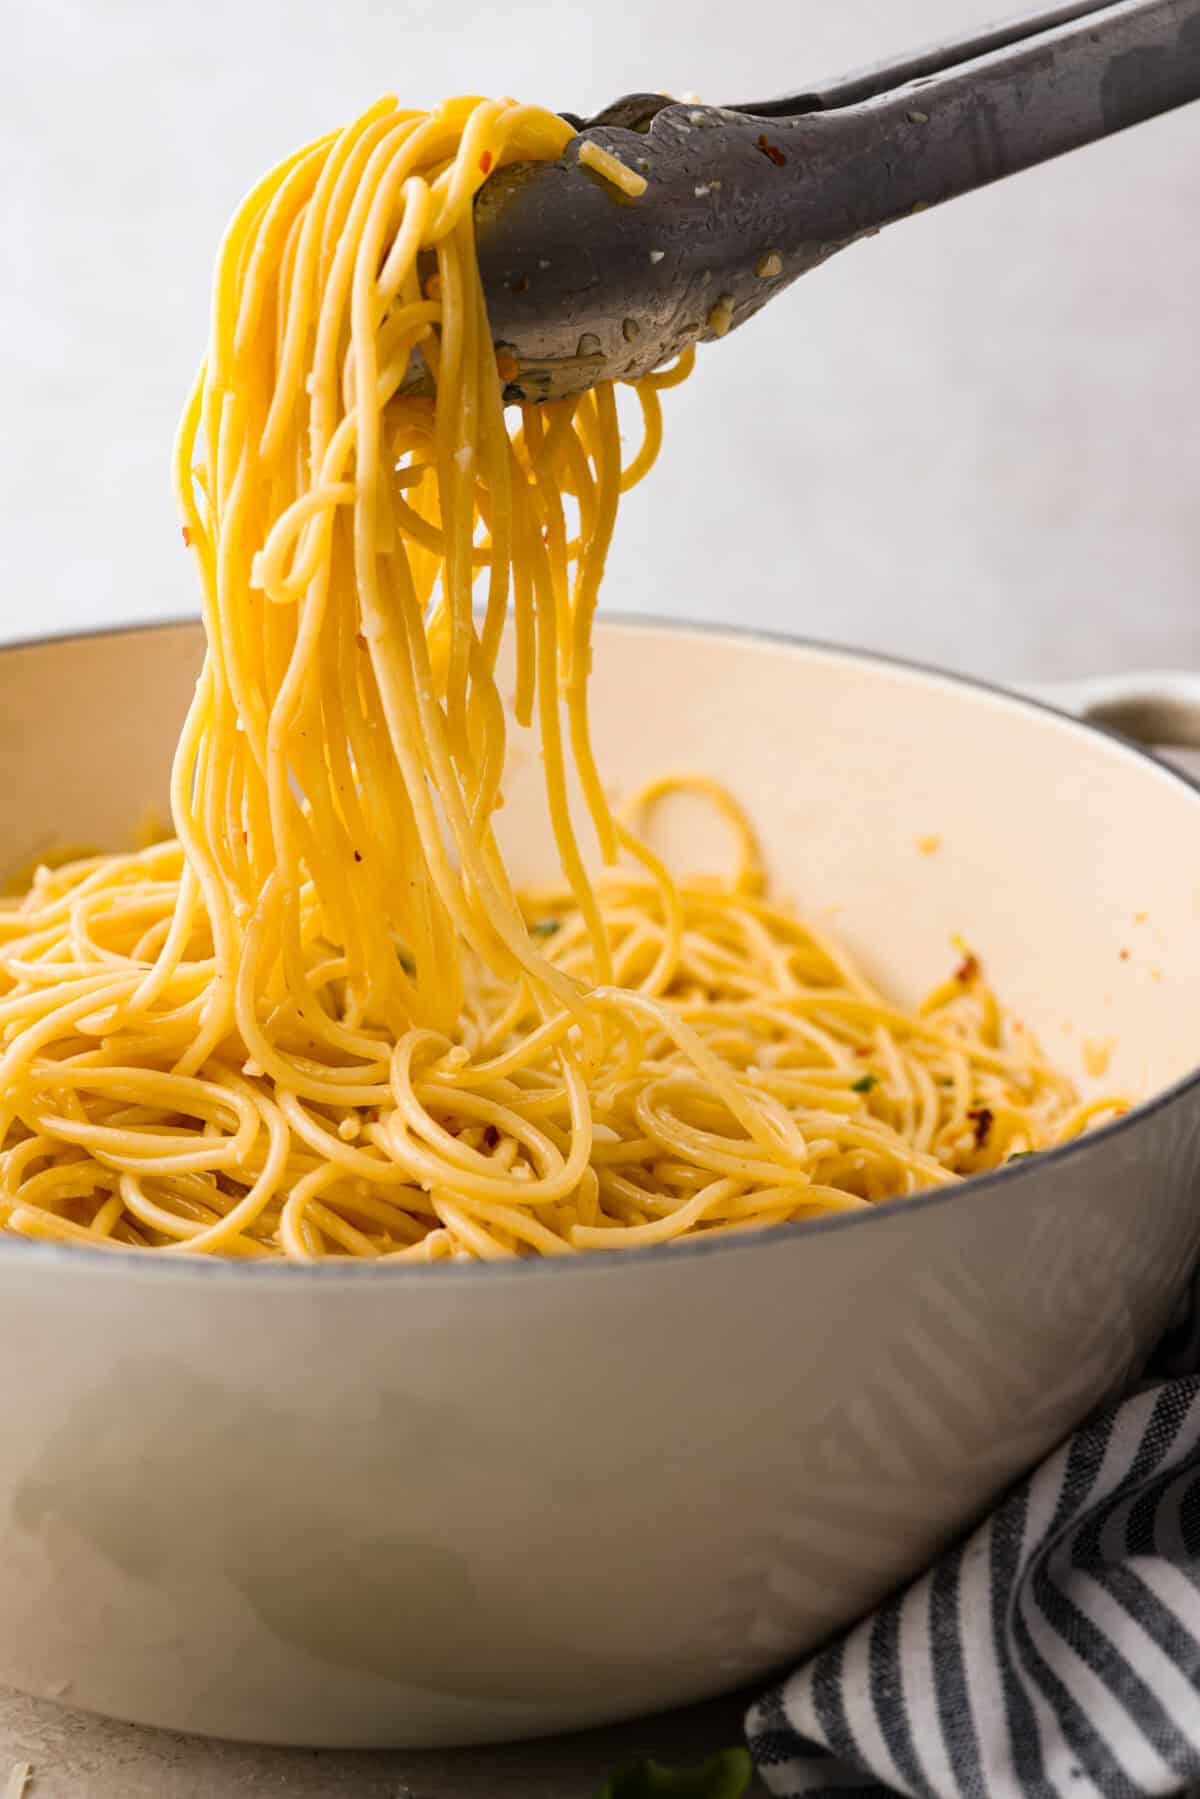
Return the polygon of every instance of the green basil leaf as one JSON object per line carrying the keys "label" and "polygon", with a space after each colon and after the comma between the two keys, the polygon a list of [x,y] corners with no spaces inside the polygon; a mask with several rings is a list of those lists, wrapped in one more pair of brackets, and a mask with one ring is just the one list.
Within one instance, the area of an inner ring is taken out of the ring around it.
{"label": "green basil leaf", "polygon": [[753,1765],[747,1750],[736,1748],[718,1753],[700,1768],[689,1772],[675,1772],[652,1760],[647,1760],[613,1777],[600,1790],[598,1799],[740,1799],[747,1792],[753,1776]]}

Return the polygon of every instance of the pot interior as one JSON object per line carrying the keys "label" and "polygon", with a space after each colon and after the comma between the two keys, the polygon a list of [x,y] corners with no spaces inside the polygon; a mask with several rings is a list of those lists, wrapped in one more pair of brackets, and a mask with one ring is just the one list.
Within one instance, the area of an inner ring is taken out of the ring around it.
{"label": "pot interior", "polygon": [[[977,953],[1002,998],[1085,1091],[1116,1088],[1143,1099],[1200,1063],[1200,793],[1129,747],[1025,702],[935,674],[824,647],[617,621],[597,628],[591,700],[598,761],[617,799],[657,773],[696,771],[719,777],[749,810],[763,842],[774,891],[842,941],[896,1000],[911,1004],[955,965],[959,936]],[[164,818],[171,752],[200,662],[200,631],[191,624],[55,641],[0,652],[0,867],[10,871],[59,846],[124,847],[154,809]],[[542,809],[537,740],[514,729],[500,835],[519,879],[543,879],[557,866]],[[678,868],[718,870],[731,860],[727,829],[701,803],[681,797],[658,814],[653,835]]]}

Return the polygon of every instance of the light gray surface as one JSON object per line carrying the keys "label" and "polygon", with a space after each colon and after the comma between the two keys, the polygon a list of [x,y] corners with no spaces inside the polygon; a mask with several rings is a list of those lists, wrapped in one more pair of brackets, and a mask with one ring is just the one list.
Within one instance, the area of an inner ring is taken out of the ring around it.
{"label": "light gray surface", "polygon": [[661,1719],[537,1744],[451,1752],[342,1753],[280,1750],[202,1741],[107,1722],[0,1690],[0,1792],[11,1765],[24,1759],[34,1767],[27,1799],[219,1799],[279,1793],[289,1799],[592,1799],[608,1775],[651,1752],[669,1765],[688,1766],[739,1740],[740,1720],[748,1695],[669,1715]]}
{"label": "light gray surface", "polygon": [[[1200,259],[1200,106],[905,223],[833,260],[749,326],[703,356],[701,378],[668,399],[664,466],[623,510],[605,606],[783,626],[1009,676],[1200,664],[1200,511],[1193,502],[1200,455],[1200,362],[1194,350]],[[0,267],[0,629],[164,615],[196,603],[169,492],[166,446],[202,343],[213,250],[233,203],[269,162],[391,86],[418,103],[455,91],[501,91],[587,111],[632,88],[659,86],[720,101],[781,91],[1017,7],[1019,0],[763,0],[747,15],[707,15],[690,0],[610,0],[606,6],[385,0],[210,0],[201,8],[139,0],[26,0],[17,39],[7,43],[0,130],[0,225],[8,251]]]}

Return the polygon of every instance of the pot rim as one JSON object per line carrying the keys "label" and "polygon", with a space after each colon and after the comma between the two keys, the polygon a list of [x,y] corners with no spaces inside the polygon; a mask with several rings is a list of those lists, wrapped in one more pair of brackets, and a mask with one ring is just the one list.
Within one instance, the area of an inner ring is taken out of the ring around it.
{"label": "pot rim", "polygon": [[[769,1251],[775,1245],[842,1231],[877,1228],[886,1220],[901,1221],[913,1211],[969,1202],[1002,1182],[1028,1181],[1115,1142],[1200,1089],[1200,1062],[1187,1074],[1108,1123],[1025,1160],[863,1210],[774,1225],[763,1231],[692,1237],[629,1249],[593,1250],[576,1256],[516,1258],[510,1261],[397,1266],[346,1260],[320,1264],[197,1256],[146,1257],[145,1252],[31,1241],[0,1231],[0,1270],[10,1258],[22,1258],[20,1265],[84,1271],[103,1265],[127,1275],[140,1266],[156,1267],[172,1278],[235,1281],[241,1283],[354,1282],[446,1283],[579,1277],[623,1267],[642,1269],[709,1256],[741,1256]],[[1046,700],[995,682],[898,655],[754,626],[634,613],[609,613],[599,624],[751,642],[900,670],[1003,701],[1018,710],[1046,714],[1071,732],[1104,740],[1160,777],[1187,790],[1200,807],[1200,782],[1102,723],[1075,715]],[[0,644],[0,662],[12,652],[202,626],[197,614],[188,614],[15,639]]]}

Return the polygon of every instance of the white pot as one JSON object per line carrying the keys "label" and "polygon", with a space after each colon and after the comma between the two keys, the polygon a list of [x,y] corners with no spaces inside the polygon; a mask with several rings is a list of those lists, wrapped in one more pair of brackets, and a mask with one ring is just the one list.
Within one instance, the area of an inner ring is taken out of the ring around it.
{"label": "white pot", "polygon": [[[450,1744],[553,1731],[653,1710],[731,1687],[806,1650],[923,1564],[1135,1367],[1166,1319],[1200,1236],[1200,793],[1136,749],[1026,700],[869,656],[736,634],[619,623],[598,631],[593,695],[600,764],[623,790],[651,771],[700,767],[725,779],[759,821],[778,890],[835,931],[906,1000],[945,973],[962,932],[1014,1008],[1082,1080],[1081,1044],[1112,1039],[1109,1083],[1131,1087],[1148,1103],[1084,1141],[950,1191],[774,1233],[560,1261],[418,1270],[155,1261],[0,1239],[0,1681],[148,1724],[298,1745]],[[0,862],[17,862],[55,839],[118,844],[163,790],[168,757],[199,657],[197,628],[179,626],[21,647],[0,653]],[[504,822],[513,860],[528,873],[551,865],[537,817],[538,758],[527,746],[516,754]],[[667,834],[694,865],[720,860],[722,842],[681,805]]]}

